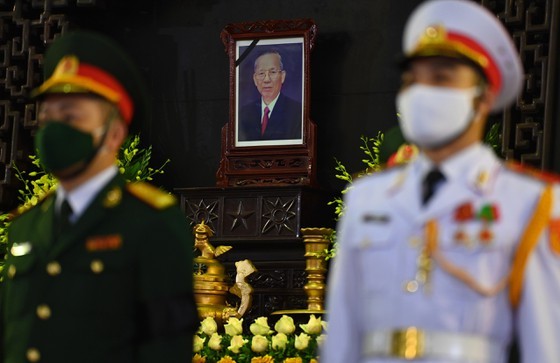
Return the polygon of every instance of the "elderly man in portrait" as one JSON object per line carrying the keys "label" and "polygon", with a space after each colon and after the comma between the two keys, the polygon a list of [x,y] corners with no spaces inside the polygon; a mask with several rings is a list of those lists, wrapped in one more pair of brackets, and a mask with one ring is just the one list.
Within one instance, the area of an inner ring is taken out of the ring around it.
{"label": "elderly man in portrait", "polygon": [[302,107],[301,103],[288,97],[280,91],[286,78],[286,72],[283,67],[281,55],[276,51],[267,51],[256,58],[254,66],[253,81],[261,96],[260,98],[251,102],[240,109],[238,123],[238,141],[275,140],[283,140],[302,139]]}

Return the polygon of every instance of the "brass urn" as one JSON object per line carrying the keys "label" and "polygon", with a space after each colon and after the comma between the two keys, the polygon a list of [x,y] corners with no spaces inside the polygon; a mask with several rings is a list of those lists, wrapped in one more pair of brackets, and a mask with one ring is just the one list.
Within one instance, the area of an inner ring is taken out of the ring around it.
{"label": "brass urn", "polygon": [[[227,321],[229,317],[242,317],[251,306],[253,289],[245,280],[247,276],[257,271],[250,260],[243,260],[235,263],[237,273],[235,283],[230,286],[224,266],[215,258],[230,250],[232,246],[221,246],[215,247],[210,244],[209,239],[214,234],[209,226],[202,221],[193,228],[195,239],[195,246],[202,254],[194,259],[195,270],[194,275],[194,293],[200,318],[212,317],[220,325]],[[241,298],[241,302],[238,307],[228,306],[225,301],[229,292]]]}

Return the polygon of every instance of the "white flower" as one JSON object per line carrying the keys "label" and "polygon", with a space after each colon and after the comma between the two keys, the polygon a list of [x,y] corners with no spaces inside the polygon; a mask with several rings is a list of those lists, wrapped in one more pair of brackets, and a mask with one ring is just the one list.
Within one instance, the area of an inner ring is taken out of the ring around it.
{"label": "white flower", "polygon": [[301,350],[303,350],[307,348],[309,344],[310,338],[310,336],[304,333],[302,333],[298,336],[296,336],[294,345],[296,349]]}
{"label": "white flower", "polygon": [[240,335],[237,335],[233,336],[230,342],[230,346],[227,348],[231,351],[236,354],[239,354],[239,350],[247,343],[248,343],[248,340],[242,339],[244,338]]}
{"label": "white flower", "polygon": [[275,350],[282,350],[286,347],[288,339],[287,335],[280,333],[276,334],[278,335],[272,336],[272,348]]}
{"label": "white flower", "polygon": [[261,335],[256,335],[252,337],[251,347],[252,351],[256,353],[261,353],[265,352],[268,348],[268,339],[265,337]]}
{"label": "white flower", "polygon": [[323,326],[322,328],[322,324],[321,317],[317,318],[313,315],[311,315],[309,320],[307,324],[300,324],[301,329],[306,333],[316,335],[321,333]]}
{"label": "white flower", "polygon": [[243,333],[243,329],[242,325],[243,319],[239,320],[240,319],[233,317],[228,318],[228,323],[224,325],[225,331],[225,333],[231,336],[233,336],[238,335]]}
{"label": "white flower", "polygon": [[250,325],[250,330],[253,335],[265,335],[272,334],[272,331],[269,326],[267,321],[268,317],[260,317],[255,320],[253,324]]}
{"label": "white flower", "polygon": [[295,328],[294,322],[292,318],[286,315],[283,315],[277,322],[275,325],[275,330],[279,333],[283,333],[287,335],[292,334],[295,330],[296,326]]}
{"label": "white flower", "polygon": [[202,338],[195,334],[193,338],[193,352],[196,353],[202,350],[206,338]]}
{"label": "white flower", "polygon": [[222,349],[221,343],[222,339],[222,336],[216,333],[213,333],[210,338],[209,343],[208,341],[208,346],[212,349],[217,351]]}
{"label": "white flower", "polygon": [[205,334],[210,336],[217,332],[217,324],[215,320],[211,317],[206,317],[201,323],[201,331]]}

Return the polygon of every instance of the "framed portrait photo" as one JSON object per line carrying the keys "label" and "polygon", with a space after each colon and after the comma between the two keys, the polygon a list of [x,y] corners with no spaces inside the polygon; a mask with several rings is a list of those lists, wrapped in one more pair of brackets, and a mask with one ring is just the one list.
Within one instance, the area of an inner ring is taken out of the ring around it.
{"label": "framed portrait photo", "polygon": [[235,142],[237,147],[256,146],[287,145],[303,145],[303,106],[305,102],[304,83],[304,66],[303,37],[293,37],[295,38],[266,39],[254,44],[254,40],[245,40],[236,42],[237,60],[243,55],[243,60],[236,68],[236,93],[237,97],[235,125]]}
{"label": "framed portrait photo", "polygon": [[230,61],[230,119],[222,131],[222,157],[217,175],[218,185],[233,186],[280,184],[313,184],[315,179],[315,125],[309,118],[309,56],[314,43],[317,28],[311,19],[273,20],[249,23],[228,24],[220,34]]}

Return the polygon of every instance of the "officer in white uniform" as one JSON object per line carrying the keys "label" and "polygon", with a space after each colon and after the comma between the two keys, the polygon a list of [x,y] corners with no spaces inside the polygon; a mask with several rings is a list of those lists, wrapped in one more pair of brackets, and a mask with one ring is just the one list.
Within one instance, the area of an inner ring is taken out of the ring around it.
{"label": "officer in white uniform", "polygon": [[405,166],[393,168],[358,180],[346,196],[347,209],[339,225],[339,249],[329,278],[327,303],[329,330],[320,355],[321,363],[392,362],[413,361],[447,363],[506,363],[511,341],[517,337],[522,363],[560,363],[560,185],[508,167],[481,141],[487,116],[510,105],[521,92],[523,80],[522,66],[512,41],[496,17],[475,2],[460,0],[434,0],[421,4],[411,16],[405,28],[403,46],[406,57],[402,88],[397,97],[401,128],[406,139],[420,147],[421,152],[416,160]]}

